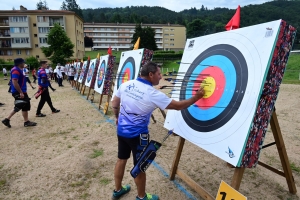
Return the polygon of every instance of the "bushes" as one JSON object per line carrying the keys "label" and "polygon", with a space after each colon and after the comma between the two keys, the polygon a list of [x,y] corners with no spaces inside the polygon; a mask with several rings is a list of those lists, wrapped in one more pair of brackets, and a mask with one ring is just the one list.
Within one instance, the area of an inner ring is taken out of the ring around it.
{"label": "bushes", "polygon": [[176,52],[174,51],[166,51],[158,50],[160,51],[155,51],[154,54],[173,54]]}
{"label": "bushes", "polygon": [[26,59],[26,64],[30,66],[31,69],[36,68],[36,69],[39,68],[39,62],[37,58],[33,56],[31,56]]}
{"label": "bushes", "polygon": [[184,53],[169,53],[167,54],[154,54],[153,59],[173,59],[171,60],[176,59],[181,59],[183,54]]}

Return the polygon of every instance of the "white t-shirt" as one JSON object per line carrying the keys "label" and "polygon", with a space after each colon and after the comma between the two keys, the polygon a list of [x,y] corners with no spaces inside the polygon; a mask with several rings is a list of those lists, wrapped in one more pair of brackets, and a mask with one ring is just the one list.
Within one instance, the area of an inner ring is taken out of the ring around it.
{"label": "white t-shirt", "polygon": [[29,77],[29,70],[26,68],[23,69],[23,70],[25,77]]}
{"label": "white t-shirt", "polygon": [[64,68],[66,67],[62,66],[61,67],[60,71],[63,72],[64,72]]}
{"label": "white t-shirt", "polygon": [[136,79],[138,80],[131,80],[124,83],[120,86],[116,94],[121,100],[120,107],[120,112],[118,120],[118,126],[117,130],[118,134],[123,137],[130,138],[136,137],[143,133],[148,133],[148,127],[150,120],[151,115],[154,110],[158,107],[163,110],[171,103],[172,99],[160,91],[155,89],[150,82],[141,78]]}
{"label": "white t-shirt", "polygon": [[7,72],[6,68],[3,68],[3,74],[7,74]]}

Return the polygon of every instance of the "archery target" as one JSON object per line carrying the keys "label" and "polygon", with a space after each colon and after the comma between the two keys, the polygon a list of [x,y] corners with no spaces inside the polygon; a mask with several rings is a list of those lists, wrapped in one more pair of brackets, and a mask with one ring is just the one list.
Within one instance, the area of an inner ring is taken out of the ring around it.
{"label": "archery target", "polygon": [[[247,140],[248,135],[259,98],[261,93],[276,39],[280,24],[280,20],[272,22],[258,25],[192,39],[187,40],[186,46],[179,70],[177,80],[181,80],[174,85],[179,89],[172,92],[172,98],[176,100],[183,100],[188,99],[194,95],[201,85],[205,88],[205,96],[194,104],[186,109],[179,111],[169,110],[165,122],[164,127],[168,129],[174,129],[175,133],[237,167],[244,149],[244,145]],[[273,34],[265,34],[271,27]]]}
{"label": "archery target", "polygon": [[79,83],[82,83],[83,77],[84,79],[84,75],[87,65],[87,61],[85,61],[84,60],[83,65],[80,72],[78,80]]}
{"label": "archery target", "polygon": [[133,50],[121,53],[121,57],[119,66],[118,71],[116,77],[115,83],[113,96],[114,96],[121,84],[128,81],[129,80],[133,80],[137,78],[139,73],[143,56],[144,49],[140,49],[136,50]]}
{"label": "archery target", "polygon": [[90,65],[88,71],[85,84],[87,87],[90,87],[92,78],[93,78],[94,71],[96,66],[96,60],[98,59],[94,59],[90,61]]}
{"label": "archery target", "polygon": [[79,72],[81,64],[81,62],[76,62],[74,65],[76,72],[74,76],[74,80],[77,81],[78,79]]}
{"label": "archery target", "polygon": [[108,64],[109,55],[105,55],[107,56],[101,56],[100,59],[99,65],[98,69],[94,88],[96,92],[100,93],[101,95],[103,90],[104,85],[106,72]]}

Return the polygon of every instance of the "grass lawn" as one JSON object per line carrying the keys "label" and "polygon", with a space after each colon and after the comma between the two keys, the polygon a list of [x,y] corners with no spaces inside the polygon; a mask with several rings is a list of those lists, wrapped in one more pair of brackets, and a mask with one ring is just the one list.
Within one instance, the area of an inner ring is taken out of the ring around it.
{"label": "grass lawn", "polygon": [[[90,56],[91,59],[95,59],[97,56],[99,52],[100,54],[100,56],[107,55],[107,50],[100,50],[98,51],[86,51],[85,54],[86,57]],[[114,56],[116,56],[116,63],[119,63],[120,60],[120,56],[122,51],[112,51]]]}

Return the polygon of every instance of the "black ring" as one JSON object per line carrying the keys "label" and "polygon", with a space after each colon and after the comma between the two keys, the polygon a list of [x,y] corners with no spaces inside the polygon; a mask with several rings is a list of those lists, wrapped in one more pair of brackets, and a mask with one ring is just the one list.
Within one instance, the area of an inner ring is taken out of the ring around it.
{"label": "black ring", "polygon": [[102,75],[102,79],[101,84],[98,83],[100,72],[99,74],[97,78],[97,82],[98,88],[100,88],[103,82],[103,79],[105,75],[105,60],[103,60],[99,68],[99,73],[101,69],[102,64],[104,64],[104,71]]}
{"label": "black ring", "polygon": [[135,61],[133,57],[128,57],[125,61],[122,67],[118,76],[117,86],[117,90],[118,89],[120,85],[119,81],[120,83],[120,78],[123,78],[124,74],[123,70],[124,68],[128,62],[132,63],[133,68],[133,72],[129,74],[131,74],[131,78],[130,76],[129,80],[133,80],[135,76]]}

